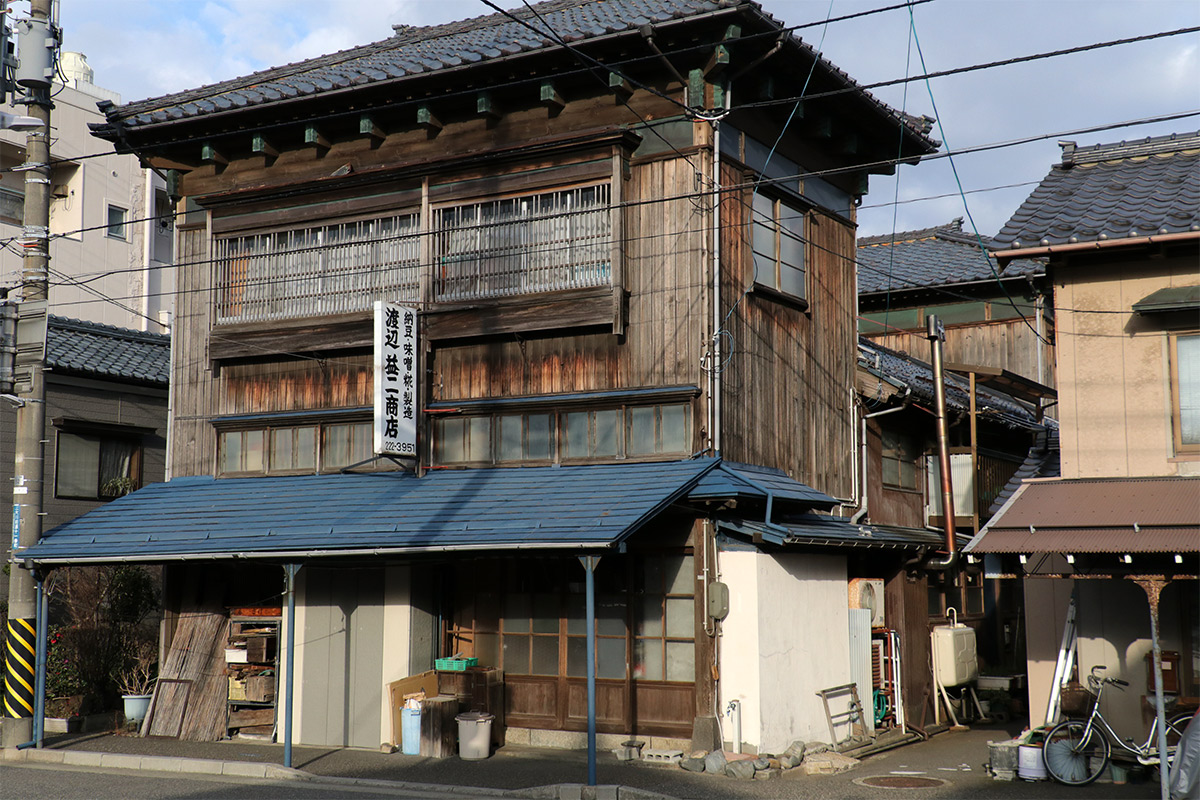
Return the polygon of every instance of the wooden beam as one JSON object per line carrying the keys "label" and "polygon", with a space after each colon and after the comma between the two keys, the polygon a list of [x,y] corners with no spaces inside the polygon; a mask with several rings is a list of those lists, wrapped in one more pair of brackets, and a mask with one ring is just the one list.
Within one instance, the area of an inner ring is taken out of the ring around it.
{"label": "wooden beam", "polygon": [[693,69],[688,73],[687,105],[693,108],[705,108],[705,88],[704,71],[697,69]]}
{"label": "wooden beam", "polygon": [[387,133],[377,124],[372,116],[367,114],[362,114],[359,120],[359,133],[370,138],[372,148],[378,147],[386,137]]}
{"label": "wooden beam", "polygon": [[833,138],[833,128],[832,119],[828,116],[822,115],[822,116],[811,119],[805,127],[805,135],[810,138],[826,140]]}
{"label": "wooden beam", "polygon": [[627,79],[615,72],[610,72],[608,78],[609,89],[614,93],[619,101],[624,101],[629,99],[633,93],[633,87]]}
{"label": "wooden beam", "polygon": [[304,136],[304,143],[307,145],[313,145],[322,153],[330,148],[331,144],[327,138],[321,134],[317,128],[311,124],[305,127]]}
{"label": "wooden beam", "polygon": [[269,159],[275,159],[279,154],[278,149],[261,135],[256,135],[252,137],[251,149],[254,154],[266,156]]}
{"label": "wooden beam", "polygon": [[229,160],[224,154],[219,151],[210,143],[205,143],[201,149],[201,160],[206,163],[215,164],[219,166],[224,166],[228,164]]}
{"label": "wooden beam", "polygon": [[858,155],[860,151],[860,139],[858,134],[854,132],[847,132],[838,137],[836,151],[841,154],[853,156]]}
{"label": "wooden beam", "polygon": [[763,100],[772,100],[776,98],[775,83],[773,76],[768,75],[760,82],[759,86],[758,99]]}
{"label": "wooden beam", "polygon": [[443,124],[428,106],[423,105],[417,108],[417,124],[424,127],[429,134],[435,135],[442,130]]}
{"label": "wooden beam", "polygon": [[720,74],[730,64],[730,58],[728,49],[723,45],[718,44],[714,49],[707,63],[703,70],[705,77],[710,79]]}
{"label": "wooden beam", "polygon": [[482,91],[476,94],[476,111],[478,115],[485,117],[491,120],[498,120],[502,115],[492,96],[491,92],[486,91]]}
{"label": "wooden beam", "polygon": [[543,81],[540,86],[540,102],[550,108],[552,112],[561,111],[565,106],[566,102],[556,89],[552,81]]}

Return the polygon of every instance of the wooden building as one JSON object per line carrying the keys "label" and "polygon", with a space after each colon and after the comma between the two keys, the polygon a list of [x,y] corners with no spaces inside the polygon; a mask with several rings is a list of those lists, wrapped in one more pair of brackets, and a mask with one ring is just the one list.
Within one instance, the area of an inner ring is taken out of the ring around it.
{"label": "wooden building", "polygon": [[[849,664],[846,551],[833,543],[799,549],[777,529],[798,514],[850,541],[865,534],[827,513],[854,500],[855,208],[872,172],[933,152],[927,124],[882,105],[752,2],[556,0],[525,10],[426,28],[401,28],[384,41],[163,98],[110,108],[97,134],[171,174],[180,209],[171,484],[127,499],[114,523],[112,549],[87,556],[107,559],[124,547],[117,529],[159,541],[142,556],[167,563],[174,612],[185,617],[208,586],[207,614],[257,598],[279,606],[280,564],[299,564],[295,652],[298,742],[373,747],[392,737],[385,686],[459,652],[503,670],[509,741],[577,744],[587,723],[586,640],[595,637],[599,731],[715,744],[717,716],[738,699],[746,745],[764,752],[829,734],[816,690],[848,682]],[[372,454],[372,303],[382,299],[418,311],[419,457],[400,466]],[[32,560],[67,564],[87,522],[48,535]],[[605,554],[595,571],[596,627],[586,630],[581,554]],[[153,510],[185,513],[207,503],[200,523],[158,535]],[[724,581],[730,609],[710,613],[710,590]],[[773,607],[796,608],[792,626],[765,624]]]}

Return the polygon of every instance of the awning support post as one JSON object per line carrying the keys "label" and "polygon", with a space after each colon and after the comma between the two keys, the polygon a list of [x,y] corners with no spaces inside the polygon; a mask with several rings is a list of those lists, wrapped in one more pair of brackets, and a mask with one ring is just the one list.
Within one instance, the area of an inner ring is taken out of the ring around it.
{"label": "awning support post", "polygon": [[292,563],[284,565],[286,578],[287,614],[287,637],[286,692],[284,726],[284,767],[292,768],[293,711],[294,703],[294,668],[295,646],[295,579],[301,565]]}
{"label": "awning support post", "polygon": [[599,556],[590,555],[578,557],[585,570],[586,614],[587,708],[588,776],[588,786],[595,786],[597,782],[596,771],[597,756],[596,747],[596,679],[595,656],[595,596],[594,571],[600,560]]}
{"label": "awning support post", "polygon": [[1167,757],[1168,753],[1164,699],[1163,692],[1162,653],[1158,630],[1158,615],[1160,595],[1167,581],[1160,578],[1140,578],[1134,580],[1145,592],[1149,603],[1155,684],[1155,709],[1157,721],[1160,780],[1160,792],[1161,800],[1169,800],[1170,770]]}
{"label": "awning support post", "polygon": [[35,571],[36,591],[36,654],[35,679],[34,741],[37,749],[43,749],[45,721],[45,697],[47,670],[48,640],[48,604],[46,596],[45,576]]}

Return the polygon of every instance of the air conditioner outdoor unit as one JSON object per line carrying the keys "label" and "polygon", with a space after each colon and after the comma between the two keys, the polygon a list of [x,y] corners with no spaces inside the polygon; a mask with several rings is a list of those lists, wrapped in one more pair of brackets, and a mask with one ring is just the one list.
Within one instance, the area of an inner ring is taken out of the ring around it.
{"label": "air conditioner outdoor unit", "polygon": [[885,627],[884,600],[884,583],[882,579],[856,578],[849,581],[849,607],[857,609],[867,609],[871,611],[871,627],[876,628]]}

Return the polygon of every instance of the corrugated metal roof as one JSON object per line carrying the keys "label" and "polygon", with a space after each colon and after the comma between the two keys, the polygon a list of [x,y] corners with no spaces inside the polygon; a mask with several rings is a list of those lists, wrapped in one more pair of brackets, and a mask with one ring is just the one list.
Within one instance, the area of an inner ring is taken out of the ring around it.
{"label": "corrugated metal roof", "polygon": [[92,322],[75,320],[51,315],[48,320],[46,364],[54,372],[79,374],[118,379],[164,387],[168,385],[170,370],[170,336],[163,334],[149,333]]}
{"label": "corrugated metal roof", "polygon": [[740,536],[781,546],[806,546],[872,548],[938,548],[944,540],[940,533],[918,529],[850,523],[842,519],[815,513],[791,516],[785,521],[768,524],[760,520],[739,519],[718,521],[717,528]]}
{"label": "corrugated metal roof", "polygon": [[706,474],[688,495],[690,501],[746,497],[764,500],[768,497],[763,489],[769,490],[776,500],[806,508],[830,509],[838,505],[838,501],[828,495],[790,478],[781,470],[759,466],[726,461],[717,468]]}
{"label": "corrugated metal roof", "polygon": [[1063,159],[1021,205],[995,238],[997,247],[1009,246],[1015,249],[1110,240],[1137,239],[1156,234],[1170,234],[1200,231],[1200,132],[1146,138],[1140,141],[1103,144],[1078,148],[1071,142],[1064,143]]}
{"label": "corrugated metal roof", "polygon": [[206,477],[181,478],[149,486],[48,531],[38,544],[16,556],[41,562],[78,563],[130,560],[173,560],[181,558],[273,557],[301,554],[324,556],[434,550],[607,547],[625,538],[677,499],[717,464],[717,459],[610,465],[437,471],[419,478],[407,473],[345,474],[229,479]]}
{"label": "corrugated metal roof", "polygon": [[1061,553],[1116,552],[1200,552],[1200,477],[1154,477],[1038,480],[1025,482],[1001,511],[968,546],[969,551],[980,553],[1056,552]]}
{"label": "corrugated metal roof", "polygon": [[[156,124],[255,107],[362,86],[392,84],[449,69],[481,65],[504,58],[562,47],[554,38],[529,29],[550,27],[565,43],[574,44],[616,34],[636,35],[640,27],[725,14],[747,14],[779,29],[782,25],[750,0],[550,0],[509,12],[527,25],[499,13],[433,26],[396,28],[396,34],[388,39],[175,94],[140,101],[106,111],[109,124],[93,127],[106,138],[118,136],[111,123],[118,122],[126,131]],[[851,78],[794,35],[789,37],[792,45],[818,61],[837,83],[858,89],[855,93],[888,117],[897,120],[931,152],[936,145],[927,137],[929,120],[902,113],[887,106],[859,87]],[[496,73],[496,77],[508,80],[507,73]]]}
{"label": "corrugated metal roof", "polygon": [[921,230],[859,238],[857,253],[858,289],[860,296],[881,293],[995,280],[1045,274],[1045,264],[1027,259],[1015,259],[1003,267],[998,266],[986,253],[993,244],[991,239],[964,232],[960,218],[946,225]]}

